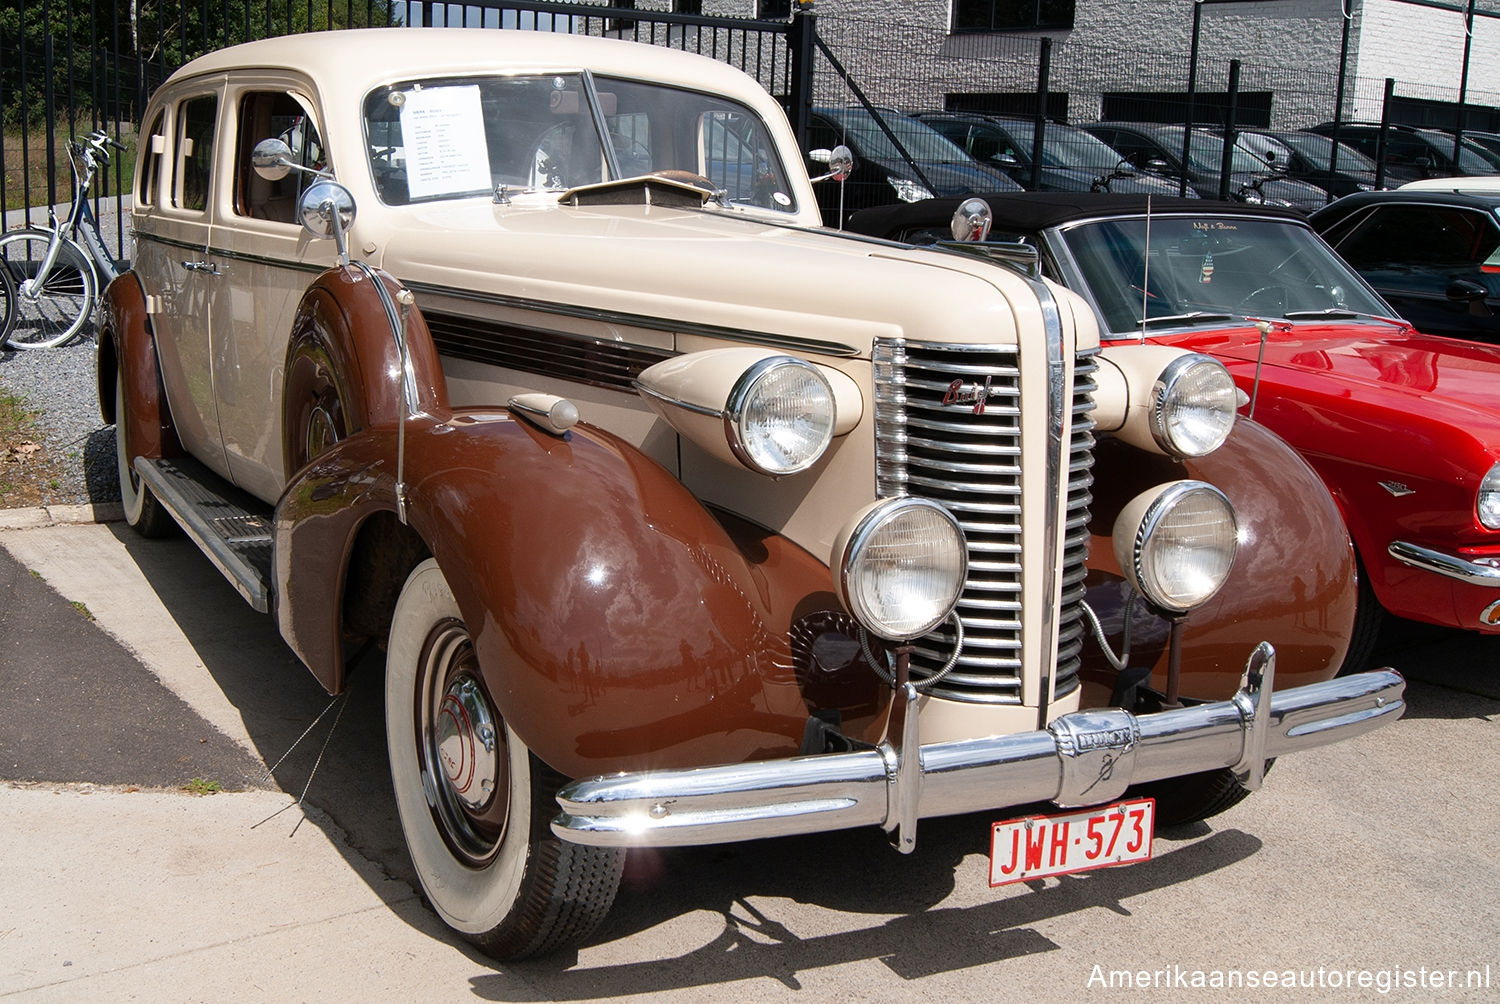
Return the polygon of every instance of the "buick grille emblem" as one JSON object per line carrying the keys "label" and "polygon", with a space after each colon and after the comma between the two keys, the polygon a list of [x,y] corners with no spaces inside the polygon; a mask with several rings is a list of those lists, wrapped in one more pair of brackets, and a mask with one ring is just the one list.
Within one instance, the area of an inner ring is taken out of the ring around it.
{"label": "buick grille emblem", "polygon": [[942,401],[943,406],[959,405],[971,406],[975,416],[984,414],[988,398],[1001,392],[992,390],[990,376],[986,376],[983,384],[966,384],[957,378],[950,383]]}

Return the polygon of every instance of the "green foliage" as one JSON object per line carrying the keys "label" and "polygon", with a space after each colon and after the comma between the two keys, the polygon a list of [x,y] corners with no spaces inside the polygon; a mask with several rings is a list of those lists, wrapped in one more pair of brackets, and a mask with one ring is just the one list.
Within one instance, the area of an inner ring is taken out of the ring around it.
{"label": "green foliage", "polygon": [[151,91],[177,67],[203,53],[252,39],[334,28],[382,26],[399,22],[401,14],[393,0],[203,0],[197,4],[160,0],[137,0],[133,15],[130,0],[87,3],[82,0],[14,0],[0,7],[0,124],[9,129],[38,127],[45,120],[50,96],[54,117],[71,120],[92,115],[94,122],[135,121]]}

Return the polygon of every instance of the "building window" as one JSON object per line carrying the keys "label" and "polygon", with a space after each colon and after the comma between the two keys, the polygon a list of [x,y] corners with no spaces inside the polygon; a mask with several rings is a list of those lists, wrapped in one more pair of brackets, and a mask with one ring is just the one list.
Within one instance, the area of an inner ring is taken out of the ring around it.
{"label": "building window", "polygon": [[757,0],[756,9],[756,18],[764,20],[788,20],[791,16],[792,0]]}
{"label": "building window", "polygon": [[702,0],[673,0],[672,5],[673,11],[680,14],[698,16],[702,14]]}
{"label": "building window", "polygon": [[1072,29],[1074,22],[1075,0],[953,0],[953,32],[958,33]]}

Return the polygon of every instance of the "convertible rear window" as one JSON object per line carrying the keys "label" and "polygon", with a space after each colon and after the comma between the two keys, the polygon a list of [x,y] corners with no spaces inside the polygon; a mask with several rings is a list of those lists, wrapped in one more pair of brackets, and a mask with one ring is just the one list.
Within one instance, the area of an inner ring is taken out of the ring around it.
{"label": "convertible rear window", "polygon": [[372,92],[365,101],[364,116],[368,158],[379,197],[388,204],[461,198],[488,193],[503,185],[509,192],[562,190],[606,181],[670,170],[703,176],[731,202],[791,213],[795,208],[783,168],[763,121],[751,110],[717,96],[641,82],[579,74],[454,78],[406,82]]}

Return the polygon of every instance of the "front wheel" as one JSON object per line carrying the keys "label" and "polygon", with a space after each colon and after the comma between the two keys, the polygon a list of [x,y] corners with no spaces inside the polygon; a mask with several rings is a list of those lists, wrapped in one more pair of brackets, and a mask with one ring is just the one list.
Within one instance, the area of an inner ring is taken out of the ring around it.
{"label": "front wheel", "polygon": [[507,961],[542,954],[583,939],[599,924],[612,904],[623,870],[624,851],[569,844],[553,835],[548,822],[558,810],[554,795],[564,780],[535,757],[495,709],[452,592],[434,560],[428,558],[410,574],[399,597],[391,624],[386,677],[387,739],[397,808],[412,860],[428,900],[444,921],[488,954]]}
{"label": "front wheel", "polygon": [[16,287],[14,302],[14,326],[8,339],[8,347],[17,349],[48,348],[65,344],[80,336],[91,317],[96,295],[96,282],[92,264],[74,242],[62,238],[50,268],[44,268],[54,234],[46,230],[30,228],[13,232],[0,239],[0,267],[5,267]]}

